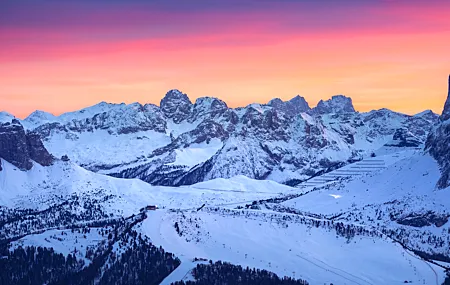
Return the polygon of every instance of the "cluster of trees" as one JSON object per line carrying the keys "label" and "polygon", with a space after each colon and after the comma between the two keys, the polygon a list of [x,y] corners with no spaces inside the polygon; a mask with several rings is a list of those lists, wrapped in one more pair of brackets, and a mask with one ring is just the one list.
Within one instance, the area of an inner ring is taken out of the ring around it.
{"label": "cluster of trees", "polygon": [[447,272],[447,276],[446,279],[445,279],[443,284],[441,285],[450,285],[450,272]]}
{"label": "cluster of trees", "polygon": [[77,272],[84,266],[83,260],[77,260],[76,256],[70,254],[66,256],[60,253],[56,253],[52,248],[32,247],[19,247],[12,251],[3,252],[5,255],[0,258],[0,284],[18,284],[22,285],[33,284],[45,284],[59,279],[60,277]]}
{"label": "cluster of trees", "polygon": [[195,281],[180,281],[172,283],[172,285],[218,285],[227,284],[242,285],[246,284],[271,285],[308,285],[307,281],[298,279],[298,280],[287,277],[280,278],[275,274],[265,270],[245,268],[241,266],[219,261],[213,264],[210,260],[210,264],[198,264],[192,271]]}
{"label": "cluster of trees", "polygon": [[157,248],[150,243],[147,238],[137,234],[133,231],[128,239],[124,245],[127,248],[118,256],[111,256],[110,261],[107,265],[107,269],[103,274],[98,283],[99,285],[116,284],[158,284],[176,268],[180,265],[180,260],[171,253],[165,252],[162,247]]}
{"label": "cluster of trees", "polygon": [[[99,201],[74,198],[68,201],[41,211],[25,210],[27,211],[1,209],[5,214],[0,221],[4,224],[0,229],[0,284],[40,284],[57,285],[102,284],[158,284],[176,268],[180,263],[179,259],[159,247],[152,245],[148,238],[136,232],[133,227],[147,218],[145,213],[114,219],[105,214],[100,206]],[[63,240],[66,235],[80,235],[86,238],[94,228],[104,239],[96,244],[85,248],[86,263],[74,254],[64,255],[54,252],[53,249],[28,247],[24,249],[20,247],[10,252],[10,243],[32,233],[37,235],[50,227],[55,227],[67,230],[53,237],[57,240]]]}
{"label": "cluster of trees", "polygon": [[110,244],[113,247],[102,247],[97,250],[91,262],[87,264],[82,260],[71,254],[65,256],[60,253],[56,253],[52,248],[28,247],[10,250],[3,245],[0,251],[0,284],[21,285],[36,284],[65,285],[98,284],[102,285],[111,284],[137,285],[144,284],[158,284],[180,265],[180,260],[171,253],[165,251],[161,247],[157,247],[151,244],[147,237],[143,236],[135,231],[130,230],[119,236],[111,236]]}
{"label": "cluster of trees", "polygon": [[83,221],[99,221],[111,218],[102,208],[101,203],[106,197],[101,198],[102,201],[92,198],[81,198],[73,195],[70,199],[62,203],[53,205],[44,210],[20,209],[0,209],[1,218],[0,219],[0,240],[8,240],[28,234],[38,232],[49,228],[62,227],[69,227]]}

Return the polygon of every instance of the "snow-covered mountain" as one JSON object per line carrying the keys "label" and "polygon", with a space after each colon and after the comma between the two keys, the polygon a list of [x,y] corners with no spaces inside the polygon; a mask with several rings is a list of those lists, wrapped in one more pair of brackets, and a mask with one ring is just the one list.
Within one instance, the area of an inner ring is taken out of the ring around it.
{"label": "snow-covered mountain", "polygon": [[256,179],[268,179],[292,185],[326,171],[355,160],[362,159],[386,144],[408,147],[419,146],[424,142],[431,127],[436,124],[438,117],[430,111],[411,116],[384,109],[363,113],[355,112],[350,98],[340,95],[334,96],[311,109],[305,99],[299,96],[285,102],[280,99],[273,99],[267,104],[253,104],[240,108],[230,108],[220,99],[209,97],[198,98],[193,104],[187,95],[177,90],[170,90],[162,99],[159,107],[151,104],[109,104],[104,102],[81,110],[56,116],[38,110],[21,122],[27,129],[39,133],[49,151],[58,157],[66,155],[73,161],[89,170],[122,178],[137,178],[155,185],[186,185],[217,178],[226,178],[241,175]]}

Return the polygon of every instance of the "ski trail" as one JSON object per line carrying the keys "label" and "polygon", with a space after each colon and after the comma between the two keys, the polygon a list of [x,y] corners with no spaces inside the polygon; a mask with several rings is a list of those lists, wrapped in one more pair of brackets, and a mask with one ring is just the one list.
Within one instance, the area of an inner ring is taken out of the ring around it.
{"label": "ski trail", "polygon": [[[342,278],[351,282],[355,284],[361,285],[365,285],[354,280],[350,279],[347,277],[334,271],[317,264],[310,260],[306,258],[299,255],[295,255],[298,257],[326,271],[338,276],[342,277]],[[370,283],[364,280],[366,282],[370,284],[372,283]]]}

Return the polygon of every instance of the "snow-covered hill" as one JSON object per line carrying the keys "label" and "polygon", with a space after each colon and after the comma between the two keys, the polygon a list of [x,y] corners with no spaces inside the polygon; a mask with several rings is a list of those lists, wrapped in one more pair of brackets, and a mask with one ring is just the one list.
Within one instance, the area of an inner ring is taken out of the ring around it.
{"label": "snow-covered hill", "polygon": [[267,104],[252,104],[243,108],[230,108],[220,99],[209,97],[198,98],[193,104],[186,95],[177,90],[170,90],[163,98],[159,107],[151,104],[109,104],[104,102],[81,110],[56,116],[38,110],[21,122],[28,129],[39,133],[50,152],[58,157],[66,155],[73,161],[89,170],[123,178],[137,178],[155,185],[188,185],[217,178],[229,178],[240,174],[255,179],[268,179],[291,185],[354,160],[362,159],[386,144],[402,147],[416,147],[424,143],[429,129],[437,122],[438,116],[430,112],[423,112],[414,116],[409,116],[384,109],[363,113],[355,112],[350,98],[340,95],[319,103],[317,107],[311,109],[305,99],[299,96],[285,102],[279,99],[273,99]]}

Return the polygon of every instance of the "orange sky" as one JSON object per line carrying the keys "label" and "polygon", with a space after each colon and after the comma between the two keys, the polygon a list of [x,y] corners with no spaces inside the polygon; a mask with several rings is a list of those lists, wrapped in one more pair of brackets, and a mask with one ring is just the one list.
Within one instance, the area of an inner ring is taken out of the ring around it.
{"label": "orange sky", "polygon": [[[116,11],[105,12],[104,26],[97,24],[98,16],[86,19],[90,26],[75,22],[56,28],[33,24],[0,20],[0,108],[22,118],[36,109],[58,114],[95,104],[101,101],[130,103],[134,102],[159,104],[160,100],[169,89],[177,88],[188,94],[193,102],[197,97],[208,96],[220,97],[232,107],[243,106],[252,102],[265,103],[275,96],[285,100],[300,94],[313,106],[321,99],[327,99],[336,94],[342,94],[352,97],[356,110],[365,111],[386,107],[397,111],[412,114],[429,108],[440,114],[447,94],[447,81],[450,70],[450,5],[436,5],[396,6],[366,6],[353,10],[348,7],[339,12],[322,11],[320,7],[304,7],[297,12],[287,5],[273,13],[273,9],[251,10],[247,13],[237,14],[230,9],[223,11],[210,10],[172,15],[169,21],[157,19],[152,23],[146,23],[147,15],[142,16],[143,22],[119,24],[112,28],[108,24],[108,18],[117,19]],[[333,21],[317,20],[315,14],[319,17],[331,17],[339,23],[334,27]],[[303,16],[305,20],[296,26],[292,23]],[[11,13],[17,12],[18,7],[9,7]],[[141,10],[134,8],[138,19]]]}

